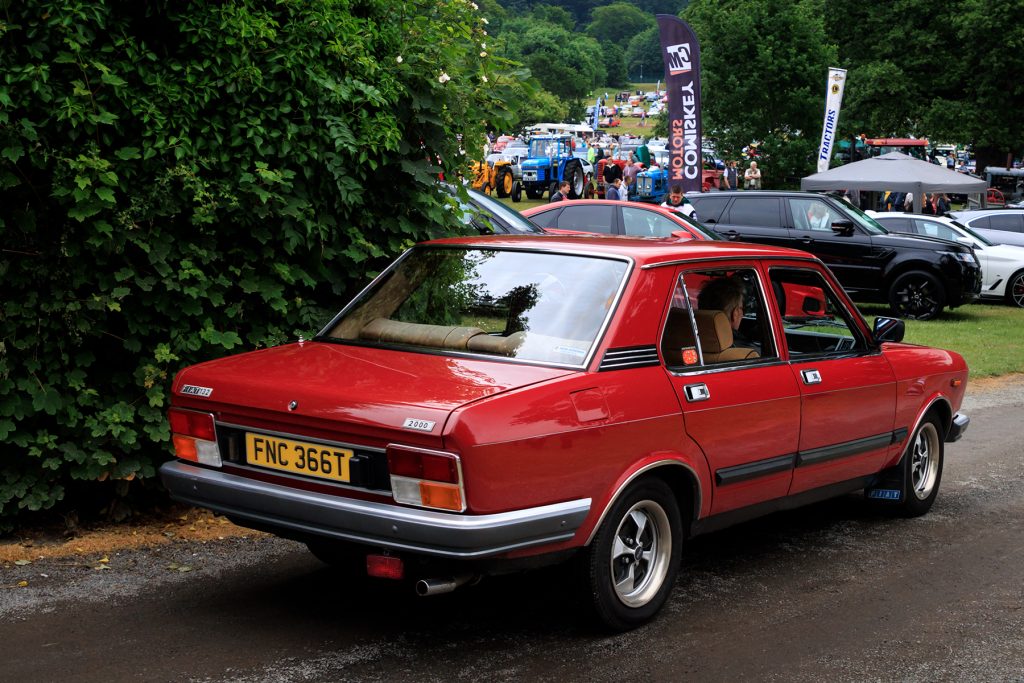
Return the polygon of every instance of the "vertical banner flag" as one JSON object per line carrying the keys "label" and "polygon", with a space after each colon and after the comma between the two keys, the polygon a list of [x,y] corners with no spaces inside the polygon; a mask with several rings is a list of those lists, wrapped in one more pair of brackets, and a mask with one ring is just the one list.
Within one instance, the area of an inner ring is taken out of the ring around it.
{"label": "vertical banner flag", "polygon": [[602,106],[601,105],[602,100],[599,96],[595,103],[594,111],[591,122],[592,126],[592,130],[596,131],[599,126],[599,118],[601,115]]}
{"label": "vertical banner flag", "polygon": [[675,15],[657,15],[664,66],[668,107],[669,163],[668,173],[670,186],[680,184],[684,191],[700,191],[702,187],[703,162],[702,157],[702,134],[699,44],[691,27]]}
{"label": "vertical banner flag", "polygon": [[823,172],[829,169],[841,105],[845,86],[846,69],[830,68],[828,77],[824,121],[822,134],[817,163],[817,172]]}

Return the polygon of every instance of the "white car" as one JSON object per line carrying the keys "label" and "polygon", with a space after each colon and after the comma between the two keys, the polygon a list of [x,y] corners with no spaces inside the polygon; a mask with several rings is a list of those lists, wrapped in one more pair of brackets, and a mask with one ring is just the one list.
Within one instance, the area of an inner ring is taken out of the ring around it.
{"label": "white car", "polygon": [[881,212],[867,211],[871,216],[890,232],[905,233],[937,237],[973,246],[981,265],[983,282],[980,294],[982,298],[1003,299],[1015,306],[1024,307],[1024,246],[994,244],[987,238],[955,220],[939,216],[920,215],[897,212]]}

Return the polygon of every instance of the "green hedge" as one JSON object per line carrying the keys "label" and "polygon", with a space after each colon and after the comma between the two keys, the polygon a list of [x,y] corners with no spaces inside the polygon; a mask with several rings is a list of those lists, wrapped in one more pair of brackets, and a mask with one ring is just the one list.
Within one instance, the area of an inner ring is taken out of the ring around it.
{"label": "green hedge", "polygon": [[0,2],[0,443],[0,528],[9,528],[23,510],[50,509],[71,489],[124,491],[126,481],[151,477],[168,454],[167,397],[170,379],[185,364],[312,334],[375,269],[413,241],[450,231],[451,213],[435,189],[438,172],[452,174],[465,162],[456,133],[482,140],[485,113],[500,127],[519,86],[516,75],[486,53],[486,24],[469,1],[393,3],[389,0],[260,2],[256,0]]}

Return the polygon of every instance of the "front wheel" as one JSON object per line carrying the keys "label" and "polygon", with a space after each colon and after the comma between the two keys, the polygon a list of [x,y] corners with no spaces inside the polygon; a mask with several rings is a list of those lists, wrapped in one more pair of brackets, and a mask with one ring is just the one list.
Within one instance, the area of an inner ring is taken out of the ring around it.
{"label": "front wheel", "polygon": [[903,468],[904,478],[904,500],[901,511],[904,516],[911,517],[923,515],[930,510],[938,493],[943,468],[944,446],[941,427],[938,418],[930,414],[922,422],[914,434],[904,456]]}
{"label": "front wheel", "polygon": [[510,196],[513,202],[517,203],[521,201],[522,197],[522,185],[520,181],[517,180],[513,182],[511,191]]}
{"label": "front wheel", "polygon": [[940,314],[945,304],[945,294],[939,281],[932,274],[922,271],[909,271],[898,276],[893,282],[889,292],[889,298],[890,308],[896,317],[923,320],[931,320]]}
{"label": "front wheel", "polygon": [[1009,304],[1019,307],[1024,308],[1024,269],[1014,274],[1010,279],[1007,285],[1006,292],[1006,299]]}
{"label": "front wheel", "polygon": [[679,507],[675,497],[666,483],[656,479],[642,479],[629,486],[612,507],[585,555],[590,603],[598,618],[611,629],[622,631],[637,627],[653,618],[665,603],[673,587],[681,560],[682,525]]}

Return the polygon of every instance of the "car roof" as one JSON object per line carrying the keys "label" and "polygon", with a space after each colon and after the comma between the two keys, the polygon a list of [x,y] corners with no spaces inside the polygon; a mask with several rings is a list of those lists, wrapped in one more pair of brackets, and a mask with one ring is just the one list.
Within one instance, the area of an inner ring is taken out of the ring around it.
{"label": "car roof", "polygon": [[[659,205],[643,202],[620,200],[592,199],[578,199],[574,200],[568,200],[568,205],[576,206],[581,205],[625,206],[658,212],[669,216],[676,215],[678,212]],[[525,209],[519,212],[528,217],[550,210],[562,208],[567,205],[562,202],[554,202],[547,204],[539,205]]]}
{"label": "car roof", "polygon": [[986,215],[1006,213],[1012,213],[1017,214],[1024,213],[1024,208],[1016,207],[1000,207],[998,208],[963,210],[951,211],[950,214],[956,217],[971,218]]}
{"label": "car roof", "polygon": [[452,246],[507,249],[523,249],[572,254],[629,257],[640,267],[663,265],[681,261],[715,259],[757,259],[776,258],[810,260],[817,261],[816,257],[806,252],[780,247],[738,242],[693,240],[685,241],[670,237],[658,238],[587,234],[569,235],[520,235],[504,234],[446,238],[420,243],[425,246]]}

